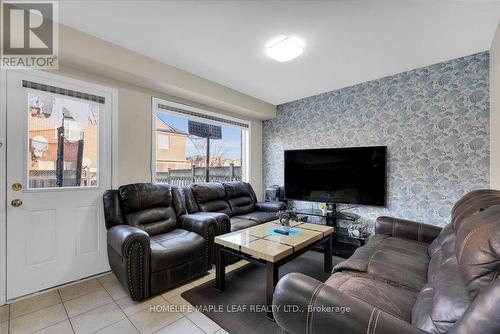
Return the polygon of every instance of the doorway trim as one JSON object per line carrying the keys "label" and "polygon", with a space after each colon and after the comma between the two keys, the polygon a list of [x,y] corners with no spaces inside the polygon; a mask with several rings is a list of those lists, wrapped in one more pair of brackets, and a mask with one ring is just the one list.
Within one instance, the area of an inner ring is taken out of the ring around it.
{"label": "doorway trim", "polygon": [[[7,293],[6,289],[7,285],[6,279],[7,275],[7,242],[6,238],[7,232],[7,188],[6,179],[7,173],[6,169],[7,161],[6,125],[7,105],[7,70],[0,70],[0,101],[3,101],[0,105],[0,138],[0,168],[0,204],[0,234],[0,306],[7,302],[6,297]],[[70,84],[86,86],[93,89],[103,91],[111,95],[110,107],[111,113],[111,183],[112,188],[116,188],[118,184],[118,90],[114,88],[109,87],[83,80],[76,79],[62,74],[54,74],[36,70],[8,70],[29,75],[39,76],[44,79],[55,80]]]}
{"label": "doorway trim", "polygon": [[6,247],[7,249],[6,240],[6,176],[6,107],[6,70],[0,70],[0,101],[2,102],[0,105],[0,125],[0,143],[2,143],[0,149],[0,226],[0,305],[5,304],[6,298],[6,270],[7,260]]}

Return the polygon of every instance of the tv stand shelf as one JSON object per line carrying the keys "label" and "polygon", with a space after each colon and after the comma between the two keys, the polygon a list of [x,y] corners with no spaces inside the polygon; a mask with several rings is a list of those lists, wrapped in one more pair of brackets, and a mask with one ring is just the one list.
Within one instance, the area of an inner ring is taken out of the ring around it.
{"label": "tv stand shelf", "polygon": [[295,209],[295,212],[300,215],[314,216],[319,217],[326,218],[327,222],[330,220],[335,220],[339,219],[343,220],[354,221],[358,220],[360,217],[359,215],[352,213],[344,213],[340,211],[326,213],[326,214],[321,211],[322,210],[314,209]]}
{"label": "tv stand shelf", "polygon": [[[352,213],[346,213],[337,211],[324,214],[321,210],[313,209],[295,209],[295,211],[298,215],[300,220],[303,216],[307,217],[311,216],[325,218],[323,221],[328,225],[334,227],[334,240],[333,253],[337,256],[347,258],[352,255],[356,248],[364,245],[368,237],[354,237],[349,235],[347,228],[339,226],[339,221],[356,222],[360,217],[359,215]],[[318,247],[318,251],[322,251],[322,249]]]}

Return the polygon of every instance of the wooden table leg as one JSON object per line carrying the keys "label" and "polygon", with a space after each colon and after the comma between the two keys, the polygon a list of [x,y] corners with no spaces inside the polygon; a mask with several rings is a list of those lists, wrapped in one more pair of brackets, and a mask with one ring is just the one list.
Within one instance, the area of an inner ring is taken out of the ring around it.
{"label": "wooden table leg", "polygon": [[267,283],[266,292],[266,296],[267,310],[266,314],[268,319],[275,321],[272,313],[272,303],[274,291],[276,285],[278,281],[278,277],[279,269],[275,263],[267,261],[266,264],[266,279]]}
{"label": "wooden table leg", "polygon": [[333,268],[332,261],[332,243],[333,241],[332,234],[329,234],[326,238],[324,245],[324,271],[327,273],[331,273]]}
{"label": "wooden table leg", "polygon": [[219,291],[223,291],[225,288],[225,265],[226,267],[225,259],[225,255],[221,245],[215,243],[216,270],[216,289]]}

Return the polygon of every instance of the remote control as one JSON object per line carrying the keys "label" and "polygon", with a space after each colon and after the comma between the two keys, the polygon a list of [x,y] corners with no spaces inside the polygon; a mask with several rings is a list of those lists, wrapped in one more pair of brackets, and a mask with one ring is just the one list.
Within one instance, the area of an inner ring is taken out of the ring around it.
{"label": "remote control", "polygon": [[284,231],[279,229],[275,229],[274,232],[285,235],[289,235],[289,232],[288,231]]}

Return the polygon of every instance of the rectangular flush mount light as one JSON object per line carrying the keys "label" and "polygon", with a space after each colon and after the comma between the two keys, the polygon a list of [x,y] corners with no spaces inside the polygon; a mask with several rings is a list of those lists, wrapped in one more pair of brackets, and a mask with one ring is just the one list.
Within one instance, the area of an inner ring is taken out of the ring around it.
{"label": "rectangular flush mount light", "polygon": [[295,37],[283,36],[284,37],[277,38],[270,42],[266,48],[266,54],[273,59],[279,62],[285,62],[293,59],[299,56],[303,53],[303,43]]}

